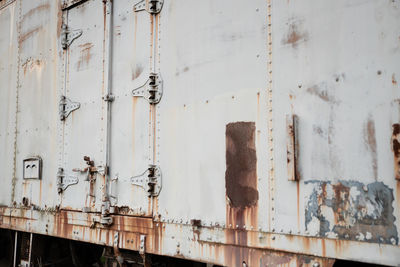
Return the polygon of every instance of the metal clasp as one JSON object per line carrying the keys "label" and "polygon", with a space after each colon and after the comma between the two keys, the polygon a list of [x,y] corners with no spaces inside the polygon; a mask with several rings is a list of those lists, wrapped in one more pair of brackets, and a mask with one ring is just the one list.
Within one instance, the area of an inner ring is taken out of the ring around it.
{"label": "metal clasp", "polygon": [[159,103],[162,97],[163,93],[163,82],[160,73],[150,73],[149,78],[144,85],[132,90],[132,95],[136,97],[143,97],[151,104],[155,104]]}
{"label": "metal clasp", "polygon": [[162,186],[162,176],[160,167],[156,165],[149,165],[148,169],[143,173],[141,175],[135,176],[130,178],[131,182],[131,184],[139,186],[146,190],[148,192],[148,196],[151,197],[158,196],[161,190]]}
{"label": "metal clasp", "polygon": [[144,10],[151,14],[157,14],[161,11],[163,6],[164,0],[142,0],[135,4],[134,7],[134,11],[137,12]]}
{"label": "metal clasp", "polygon": [[78,183],[78,177],[69,175],[65,175],[64,170],[63,168],[58,168],[57,177],[57,187],[58,193],[65,191],[68,186],[73,185]]}
{"label": "metal clasp", "polygon": [[71,112],[75,110],[80,108],[80,103],[78,102],[74,102],[69,99],[65,96],[61,96],[61,98],[59,104],[59,112],[60,120],[64,120],[68,117]]}
{"label": "metal clasp", "polygon": [[63,49],[67,49],[71,44],[74,40],[81,36],[83,32],[81,29],[73,30],[68,29],[68,28],[66,24],[63,24],[61,30],[61,44]]}

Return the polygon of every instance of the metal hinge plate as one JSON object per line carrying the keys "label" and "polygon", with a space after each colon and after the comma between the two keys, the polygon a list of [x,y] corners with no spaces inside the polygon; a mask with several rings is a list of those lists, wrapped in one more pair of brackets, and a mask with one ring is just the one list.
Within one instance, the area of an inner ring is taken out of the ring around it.
{"label": "metal hinge plate", "polygon": [[66,24],[63,24],[61,30],[61,44],[63,49],[67,49],[71,44],[74,40],[81,36],[83,32],[81,29],[72,30],[68,29],[68,28]]}
{"label": "metal hinge plate", "polygon": [[151,14],[158,14],[161,10],[163,6],[164,0],[142,0],[135,4],[134,7],[134,11],[137,12],[144,10]]}
{"label": "metal hinge plate", "polygon": [[162,186],[162,176],[160,167],[155,165],[149,165],[148,169],[143,173],[142,174],[137,176],[131,177],[131,184],[142,187],[144,189],[148,192],[149,197],[154,196],[158,196],[161,190]]}
{"label": "metal hinge plate", "polygon": [[146,99],[150,104],[155,104],[159,103],[162,97],[163,93],[163,82],[160,73],[150,73],[149,78],[144,85],[140,86],[141,87],[132,90],[132,95],[136,97],[142,97]]}
{"label": "metal hinge plate", "polygon": [[78,177],[70,175],[65,175],[64,172],[63,168],[59,168],[58,170],[57,177],[57,183],[58,193],[62,193],[61,192],[66,190],[68,186],[73,185],[78,183]]}
{"label": "metal hinge plate", "polygon": [[60,120],[64,120],[68,117],[71,112],[75,110],[80,108],[80,103],[71,101],[71,100],[64,96],[61,96],[61,98],[59,104],[59,110]]}

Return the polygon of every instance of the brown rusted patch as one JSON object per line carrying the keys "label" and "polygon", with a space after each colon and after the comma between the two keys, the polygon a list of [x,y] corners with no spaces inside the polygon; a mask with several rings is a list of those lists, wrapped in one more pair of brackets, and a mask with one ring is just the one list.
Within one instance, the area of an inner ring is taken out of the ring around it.
{"label": "brown rusted patch", "polygon": [[307,92],[318,97],[323,100],[323,101],[328,102],[332,101],[331,97],[328,94],[327,90],[325,89],[320,88],[318,85],[315,85],[307,89]]}
{"label": "brown rusted patch", "polygon": [[33,8],[23,15],[22,22],[26,19],[37,13],[46,11],[50,8],[50,4],[46,3],[38,6],[34,8]]}
{"label": "brown rusted patch", "polygon": [[63,21],[63,14],[61,6],[61,1],[57,1],[58,3],[58,7],[57,11],[58,9],[57,16],[57,37],[59,38],[61,34],[62,27]]}
{"label": "brown rusted patch", "polygon": [[44,62],[38,59],[36,59],[28,58],[23,64],[22,62],[22,66],[23,70],[25,76],[28,70],[33,71],[35,69],[39,68],[39,69],[43,66]]}
{"label": "brown rusted patch", "polygon": [[291,45],[294,49],[295,47],[296,49],[299,44],[308,40],[308,33],[306,32],[301,31],[301,24],[303,24],[299,21],[294,21],[289,24],[289,28],[285,36],[282,40],[281,43],[285,45]]}
{"label": "brown rusted patch", "polygon": [[378,174],[377,157],[377,146],[376,141],[375,126],[374,121],[370,118],[369,118],[366,125],[365,130],[366,140],[365,140],[367,147],[371,154],[372,162],[371,162],[374,174],[374,177],[376,181],[377,179]]}
{"label": "brown rusted patch", "polygon": [[91,49],[92,49],[94,45],[91,43],[84,43],[86,44],[79,45],[80,49],[80,57],[78,61],[76,66],[78,71],[88,67],[90,60],[93,54],[91,53]]}
{"label": "brown rusted patch", "polygon": [[244,227],[257,227],[258,205],[257,174],[257,162],[255,144],[255,132],[256,128],[254,122],[235,122],[226,125],[226,166],[225,181],[227,202],[226,207],[226,222],[228,226],[238,229],[226,237],[235,244],[247,244],[247,232],[243,231]]}
{"label": "brown rusted patch", "polygon": [[42,28],[42,26],[37,26],[39,27],[36,27],[24,33],[19,36],[19,40],[18,40],[20,45],[26,41],[26,40],[30,38],[34,35],[38,33]]}
{"label": "brown rusted patch", "polygon": [[244,208],[258,205],[257,204],[258,199],[257,182],[257,175],[256,164],[257,162],[255,144],[255,122],[236,122],[226,125],[226,171],[225,175],[226,189],[226,194],[229,200],[229,206],[237,208]]}
{"label": "brown rusted patch", "polygon": [[397,85],[397,81],[394,72],[392,75],[392,83],[395,87]]}
{"label": "brown rusted patch", "polygon": [[400,124],[393,124],[392,129],[393,130],[391,144],[392,142],[392,150],[394,154],[394,165],[395,179],[400,180]]}

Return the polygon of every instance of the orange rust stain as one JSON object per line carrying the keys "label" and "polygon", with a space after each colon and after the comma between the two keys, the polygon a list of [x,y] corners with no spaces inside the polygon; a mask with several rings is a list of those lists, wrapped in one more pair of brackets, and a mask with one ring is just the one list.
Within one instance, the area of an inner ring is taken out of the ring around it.
{"label": "orange rust stain", "polygon": [[395,87],[397,85],[397,81],[394,72],[392,75],[392,83]]}
{"label": "orange rust stain", "polygon": [[37,26],[39,27],[36,27],[32,29],[27,32],[24,33],[19,36],[19,40],[18,41],[20,45],[26,41],[26,40],[30,38],[36,34],[40,31],[42,30],[42,26]]}
{"label": "orange rust stain", "polygon": [[47,3],[45,4],[43,4],[36,7],[30,10],[26,13],[24,14],[21,22],[24,22],[24,20],[39,12],[43,12],[48,10],[50,7],[51,6]]}
{"label": "orange rust stain", "polygon": [[324,258],[326,255],[326,247],[325,240],[323,239],[321,239],[321,243],[322,255]]}
{"label": "orange rust stain", "polygon": [[91,49],[92,49],[94,45],[91,43],[84,43],[86,44],[79,45],[80,49],[80,57],[77,63],[77,69],[78,71],[82,69],[83,66],[88,66],[91,58],[93,54],[91,53]]}
{"label": "orange rust stain", "polygon": [[376,141],[375,126],[374,122],[370,117],[367,122],[366,129],[366,140],[365,140],[369,151],[370,151],[372,159],[372,164],[374,175],[375,180],[377,180],[378,173],[377,154],[377,146]]}
{"label": "orange rust stain", "polygon": [[61,33],[62,26],[63,22],[63,14],[61,6],[61,1],[57,1],[58,3],[58,7],[57,11],[58,9],[57,16],[57,37],[60,37]]}
{"label": "orange rust stain", "polygon": [[282,41],[282,44],[288,44],[292,46],[293,48],[297,48],[297,47],[299,43],[307,40],[308,38],[308,33],[304,32],[300,32],[298,24],[300,24],[295,22],[294,22],[289,25],[289,29],[285,37]]}

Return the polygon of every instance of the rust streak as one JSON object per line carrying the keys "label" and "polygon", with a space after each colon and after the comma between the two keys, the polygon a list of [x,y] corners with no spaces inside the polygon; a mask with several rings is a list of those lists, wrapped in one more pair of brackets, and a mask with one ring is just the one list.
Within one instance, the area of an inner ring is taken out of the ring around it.
{"label": "rust streak", "polygon": [[36,27],[25,33],[21,34],[21,36],[19,38],[19,43],[20,45],[37,33],[42,29],[42,26],[37,26],[39,27]]}
{"label": "rust streak", "polygon": [[30,17],[36,13],[46,11],[50,8],[50,4],[46,3],[47,4],[43,4],[36,7],[30,10],[26,13],[23,15],[22,22],[24,22],[24,20]]}

